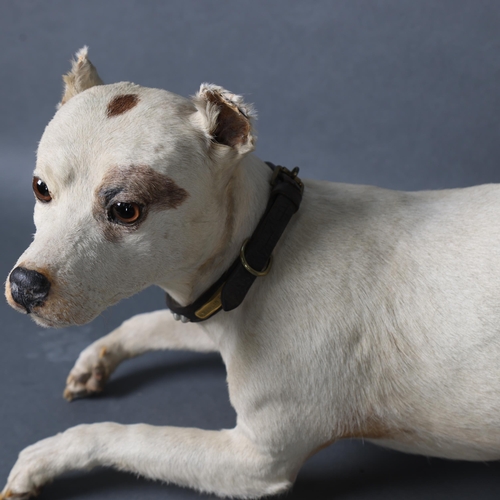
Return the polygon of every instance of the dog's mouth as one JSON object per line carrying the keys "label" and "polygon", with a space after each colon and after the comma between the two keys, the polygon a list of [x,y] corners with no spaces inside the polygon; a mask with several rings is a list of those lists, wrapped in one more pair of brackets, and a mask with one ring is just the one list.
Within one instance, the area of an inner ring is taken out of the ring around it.
{"label": "dog's mouth", "polygon": [[42,312],[42,306],[30,307],[26,307],[21,304],[17,303],[13,298],[10,292],[10,287],[7,286],[5,294],[8,304],[14,309],[18,312],[22,314],[28,315],[32,318],[34,322],[40,326],[47,328],[60,328],[65,327],[73,325],[71,322],[58,320],[51,318],[45,316]]}
{"label": "dog's mouth", "polygon": [[102,310],[100,307],[104,302],[107,308],[128,296],[121,291],[115,293],[110,297],[103,297],[101,301],[96,304],[96,293],[90,293],[90,298],[95,301],[89,300],[83,290],[68,289],[65,283],[55,278],[53,273],[51,279],[50,293],[46,293],[42,300],[37,300],[34,291],[27,287],[29,291],[18,292],[15,288],[16,282],[12,283],[10,276],[5,285],[5,296],[9,305],[18,312],[27,315],[38,325],[45,328],[62,328],[81,325],[88,323],[98,316]]}
{"label": "dog's mouth", "polygon": [[42,315],[38,309],[35,310],[31,307],[29,311],[27,309],[13,301],[8,300],[9,303],[16,311],[29,316],[37,325],[47,328],[60,328],[70,326],[70,324],[65,322],[56,321],[52,319],[46,317]]}
{"label": "dog's mouth", "polygon": [[35,323],[40,326],[47,328],[60,328],[70,326],[70,323],[64,323],[52,320],[43,316],[37,311],[31,311],[28,313]]}
{"label": "dog's mouth", "polygon": [[[26,264],[26,267],[17,266],[11,273],[5,285],[5,296],[9,305],[18,312],[29,316],[37,325],[47,328],[61,328],[86,323],[92,319],[87,318],[83,309],[78,307],[77,300],[66,290],[61,288],[60,280],[55,279],[54,275],[45,270],[43,276],[50,276],[50,285],[43,288],[39,282],[32,282],[30,273],[42,276],[42,274],[29,268],[37,268]],[[14,277],[12,276],[16,269],[20,269]]]}

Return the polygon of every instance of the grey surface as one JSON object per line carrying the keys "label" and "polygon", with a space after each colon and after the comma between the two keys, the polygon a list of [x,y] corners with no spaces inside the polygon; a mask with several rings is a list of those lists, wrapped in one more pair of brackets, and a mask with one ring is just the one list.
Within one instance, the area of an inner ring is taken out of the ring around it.
{"label": "grey surface", "polygon": [[[183,95],[192,95],[203,81],[214,82],[244,96],[259,109],[259,156],[290,166],[301,165],[304,176],[404,189],[455,187],[500,180],[499,106],[500,102],[500,2],[482,0],[391,0],[206,2],[182,1],[2,1],[0,9],[0,176],[3,237],[0,244],[0,275],[4,277],[29,242],[33,231],[31,216],[33,201],[30,188],[36,143],[53,112],[61,91],[60,75],[68,70],[71,53],[88,43],[91,57],[106,83],[124,80],[168,89]],[[163,307],[162,292],[154,288],[109,310],[88,326],[57,331],[42,330],[1,302],[0,395],[0,477],[5,479],[19,451],[27,445],[78,423],[111,420],[124,423],[141,422],[217,429],[234,425],[235,415],[228,402],[224,367],[218,357],[183,353],[154,353],[121,366],[102,397],[67,404],[61,397],[65,377],[81,349],[134,313]],[[341,442],[323,451],[305,465],[289,499],[441,499],[498,498],[500,491],[500,464],[452,462],[400,454],[357,442]],[[122,473],[100,470],[88,474],[76,473],[58,480],[43,490],[40,499],[182,499],[203,497],[192,491],[144,481]]]}

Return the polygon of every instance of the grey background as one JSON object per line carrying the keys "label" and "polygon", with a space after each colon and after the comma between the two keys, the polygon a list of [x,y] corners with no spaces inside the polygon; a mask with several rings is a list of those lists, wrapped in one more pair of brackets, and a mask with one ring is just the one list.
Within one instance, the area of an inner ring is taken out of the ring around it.
{"label": "grey background", "polygon": [[[214,82],[243,95],[259,109],[257,155],[288,166],[301,165],[303,176],[411,190],[453,187],[500,181],[499,105],[500,101],[500,2],[484,0],[202,1],[94,1],[24,1],[0,2],[0,202],[3,236],[0,245],[0,275],[4,277],[31,239],[33,198],[30,187],[36,144],[61,94],[61,75],[68,70],[70,56],[84,44],[90,45],[90,56],[106,83],[128,80],[191,96],[203,81]],[[205,356],[188,353],[154,353],[121,366],[102,397],[67,404],[61,397],[64,379],[81,349],[134,313],[163,307],[163,294],[155,288],[110,309],[90,325],[58,331],[42,330],[1,302],[0,311],[2,325],[0,351],[0,478],[5,479],[21,448],[78,423],[112,420],[124,423],[141,422],[217,429],[234,425],[235,415],[228,402],[224,368],[218,356]],[[499,498],[500,489],[499,464],[455,462],[405,455],[353,441],[338,443],[312,458],[304,467],[289,499],[380,499],[384,498],[437,499]],[[196,492],[150,482],[114,471],[98,470],[88,474],[75,473],[58,480],[44,489],[40,499],[176,499],[201,498]]]}

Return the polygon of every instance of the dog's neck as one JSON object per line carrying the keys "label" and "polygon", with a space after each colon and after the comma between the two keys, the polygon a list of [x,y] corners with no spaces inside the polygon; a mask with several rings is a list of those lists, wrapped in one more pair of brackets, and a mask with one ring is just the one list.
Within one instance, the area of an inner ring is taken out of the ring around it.
{"label": "dog's neck", "polygon": [[213,284],[231,265],[239,253],[242,244],[253,232],[266,207],[270,192],[270,185],[269,181],[272,173],[267,165],[254,155],[249,154],[235,167],[234,172],[230,180],[231,188],[225,193],[224,212],[219,231],[214,229],[214,250],[211,256],[195,268],[190,276],[186,277],[185,283],[173,287],[171,283],[164,286],[160,285],[166,291],[181,305],[186,305],[192,302]]}

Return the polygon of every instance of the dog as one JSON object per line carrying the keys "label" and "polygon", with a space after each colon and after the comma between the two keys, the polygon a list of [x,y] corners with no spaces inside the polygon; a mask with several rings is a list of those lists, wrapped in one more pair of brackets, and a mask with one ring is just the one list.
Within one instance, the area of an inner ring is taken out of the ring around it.
{"label": "dog", "polygon": [[[36,236],[18,261],[5,284],[8,304],[47,328],[88,323],[107,307],[153,284],[165,289],[174,307],[133,317],[83,351],[69,375],[64,395],[69,400],[99,392],[120,362],[151,350],[178,349],[220,353],[226,367],[230,400],[238,415],[235,429],[217,431],[109,423],[81,424],[22,450],[0,498],[27,498],[36,494],[42,486],[68,470],[107,466],[222,496],[252,498],[281,493],[291,487],[302,464],[317,451],[343,438],[362,438],[396,450],[446,458],[484,461],[500,459],[500,187],[491,185],[452,190],[404,193],[372,187],[303,180],[284,168],[272,170],[252,153],[255,143],[254,110],[239,97],[218,86],[204,84],[192,99],[128,83],[104,85],[84,48],[78,52],[66,76],[64,96],[39,145],[34,179]],[[304,191],[264,267],[252,265],[243,243],[252,238],[266,214],[277,170]],[[247,256],[248,275],[257,272],[237,307],[221,310],[219,292],[208,298],[209,316],[199,321],[183,314],[233,267],[242,265]]]}

